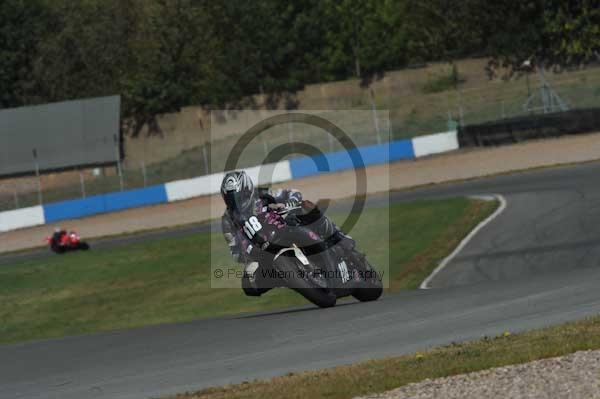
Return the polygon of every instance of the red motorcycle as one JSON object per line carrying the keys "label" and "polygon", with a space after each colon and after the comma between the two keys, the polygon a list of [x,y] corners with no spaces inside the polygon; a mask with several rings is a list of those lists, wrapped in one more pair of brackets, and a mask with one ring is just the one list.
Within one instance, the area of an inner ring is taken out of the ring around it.
{"label": "red motorcycle", "polygon": [[55,232],[53,236],[49,237],[46,237],[45,241],[50,245],[50,249],[54,252],[58,254],[62,254],[68,251],[79,250],[86,250],[90,249],[89,243],[82,241],[80,236],[74,231],[68,231],[70,232],[64,231]]}

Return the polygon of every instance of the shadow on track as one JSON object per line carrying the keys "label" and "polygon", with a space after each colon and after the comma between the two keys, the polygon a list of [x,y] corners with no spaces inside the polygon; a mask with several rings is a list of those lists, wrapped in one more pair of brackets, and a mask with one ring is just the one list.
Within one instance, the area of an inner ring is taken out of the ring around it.
{"label": "shadow on track", "polygon": [[[245,315],[229,318],[235,320],[240,319],[265,318],[267,317],[281,315],[314,311],[328,311],[317,307],[309,305],[305,307],[299,308],[294,308],[276,311]],[[330,310],[341,307],[352,305],[358,305],[362,303],[357,301],[353,301],[351,302],[345,302],[338,304],[334,307],[330,308]]]}

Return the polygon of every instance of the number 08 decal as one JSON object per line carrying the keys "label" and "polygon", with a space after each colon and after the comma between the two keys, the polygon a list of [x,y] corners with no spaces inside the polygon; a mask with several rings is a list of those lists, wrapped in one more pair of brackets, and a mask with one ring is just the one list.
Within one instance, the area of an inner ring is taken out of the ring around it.
{"label": "number 08 decal", "polygon": [[245,223],[243,228],[245,233],[248,237],[250,239],[252,239],[256,233],[262,229],[262,225],[261,224],[255,216],[251,216]]}

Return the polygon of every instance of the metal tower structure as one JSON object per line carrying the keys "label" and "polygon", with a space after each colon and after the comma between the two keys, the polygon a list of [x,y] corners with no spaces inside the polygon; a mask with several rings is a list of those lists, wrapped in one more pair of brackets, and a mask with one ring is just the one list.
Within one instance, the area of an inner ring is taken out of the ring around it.
{"label": "metal tower structure", "polygon": [[538,75],[540,82],[540,86],[535,92],[531,93],[523,105],[523,109],[527,112],[532,113],[541,111],[545,114],[555,112],[564,111],[568,111],[569,107],[565,101],[554,91],[546,79],[544,73],[544,67],[538,67]]}

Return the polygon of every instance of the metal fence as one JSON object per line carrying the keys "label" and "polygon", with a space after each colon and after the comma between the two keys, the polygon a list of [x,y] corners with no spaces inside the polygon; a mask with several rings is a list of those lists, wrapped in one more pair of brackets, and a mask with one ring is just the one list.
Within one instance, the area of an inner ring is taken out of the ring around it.
{"label": "metal fence", "polygon": [[[343,96],[330,100],[330,109],[357,110],[355,114],[344,113],[344,120],[339,122],[357,145],[368,145],[391,139],[401,139],[427,134],[447,131],[458,125],[463,126],[529,115],[532,111],[526,108],[527,99],[542,85],[535,73],[518,79],[482,84],[471,84],[468,80],[457,89],[451,88],[438,92],[420,92],[423,82],[414,82],[414,95],[396,94],[393,86],[384,94],[365,90],[359,95]],[[212,173],[216,169],[221,169],[235,142],[243,134],[241,130],[224,135],[215,134],[207,145],[191,145],[170,158],[159,162],[151,162],[140,155],[136,160],[127,159],[127,150],[120,177],[116,167],[80,170],[73,168],[66,173],[42,175],[39,194],[35,178],[12,179],[0,181],[0,210],[5,210],[74,198],[153,185]],[[311,143],[321,150],[335,151],[342,149],[338,143],[315,127],[291,123],[287,126],[278,126],[268,131],[246,148],[239,166],[251,166],[262,163],[268,153],[281,144],[297,141]],[[600,67],[559,74],[547,74],[546,79],[551,88],[571,110],[600,107]],[[327,118],[327,110],[321,113]],[[166,139],[163,146],[169,145]]]}

